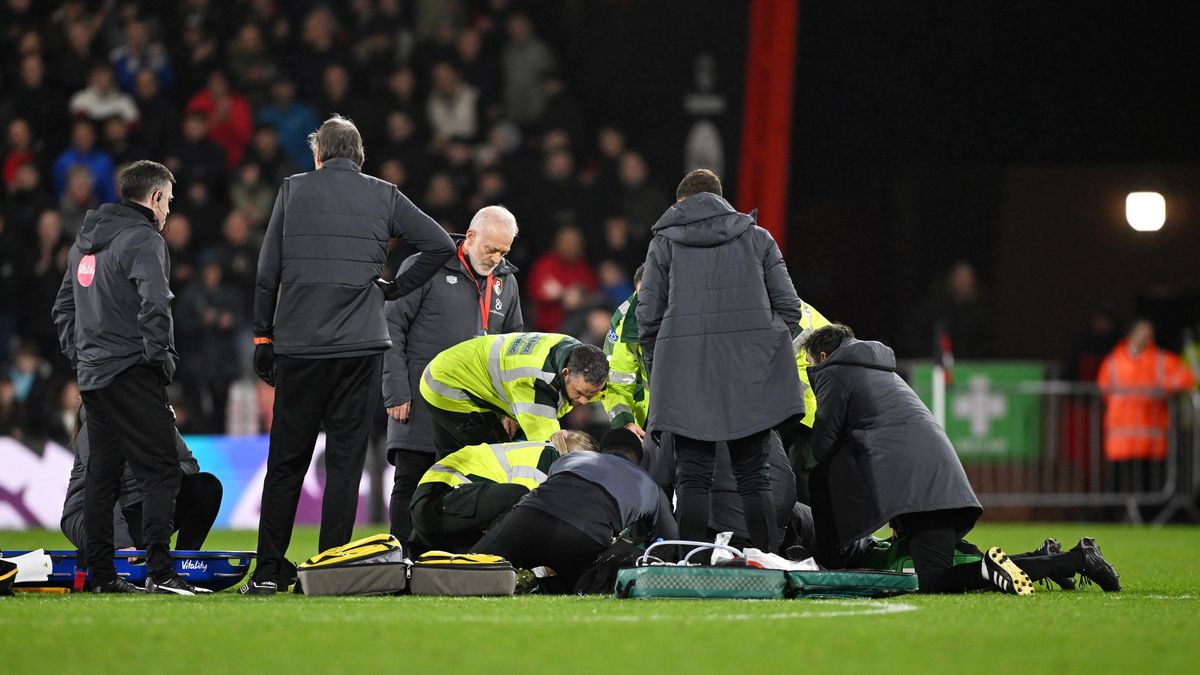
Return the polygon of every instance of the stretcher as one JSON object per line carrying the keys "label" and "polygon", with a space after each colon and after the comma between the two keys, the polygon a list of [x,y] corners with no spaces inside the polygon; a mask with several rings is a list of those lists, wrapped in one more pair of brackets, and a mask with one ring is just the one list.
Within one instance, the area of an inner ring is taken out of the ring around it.
{"label": "stretcher", "polygon": [[[255,556],[253,551],[196,551],[178,550],[171,552],[176,573],[191,584],[216,592],[238,585],[246,575]],[[15,589],[32,587],[73,589],[80,590],[91,574],[78,566],[79,553],[74,550],[52,550],[43,552],[52,560],[45,580],[25,581],[14,584]],[[115,552],[114,563],[118,576],[138,586],[144,585],[148,572],[145,550],[124,550]],[[0,554],[2,558],[12,558],[34,552],[29,551],[3,550]]]}

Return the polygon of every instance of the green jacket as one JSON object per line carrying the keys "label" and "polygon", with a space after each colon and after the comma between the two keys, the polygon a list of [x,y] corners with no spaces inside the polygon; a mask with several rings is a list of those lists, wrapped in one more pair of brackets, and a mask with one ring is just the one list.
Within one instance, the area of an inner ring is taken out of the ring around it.
{"label": "green jacket", "polygon": [[612,428],[621,428],[631,423],[635,423],[644,428],[646,424],[649,394],[646,371],[638,338],[638,327],[635,313],[638,301],[636,291],[614,312],[610,329],[603,348],[609,358],[610,370],[608,385],[600,400],[610,419]]}

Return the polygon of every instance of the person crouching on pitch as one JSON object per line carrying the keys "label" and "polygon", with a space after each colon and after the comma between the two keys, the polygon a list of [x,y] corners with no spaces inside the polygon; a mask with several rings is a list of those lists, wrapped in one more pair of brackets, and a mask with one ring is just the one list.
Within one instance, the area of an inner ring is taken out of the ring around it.
{"label": "person crouching on pitch", "polygon": [[420,479],[411,504],[413,548],[465,552],[483,536],[486,529],[503,516],[523,497],[546,480],[552,463],[560,457],[574,451],[597,449],[591,436],[583,432],[562,430],[553,434],[548,441],[472,445],[446,456],[432,466]]}
{"label": "person crouching on pitch", "polygon": [[999,547],[988,548],[980,562],[954,565],[955,546],[973,527],[983,511],[948,437],[912,389],[897,375],[894,351],[880,342],[856,340],[850,327],[837,323],[815,330],[804,343],[811,364],[808,370],[817,401],[812,448],[817,464],[809,478],[817,542],[816,561],[828,568],[842,568],[858,564],[847,555],[856,543],[889,522],[909,548],[922,593],[958,593],[992,587],[1018,595],[1030,595],[1034,588],[1028,576]]}

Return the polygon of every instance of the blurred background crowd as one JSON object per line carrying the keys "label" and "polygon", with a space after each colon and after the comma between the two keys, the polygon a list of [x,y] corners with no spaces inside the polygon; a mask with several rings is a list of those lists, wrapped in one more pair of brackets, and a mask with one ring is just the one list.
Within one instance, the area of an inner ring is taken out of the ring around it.
{"label": "blurred background crowd", "polygon": [[[0,435],[66,440],[73,426],[77,393],[68,362],[61,356],[49,311],[65,270],[66,255],[86,211],[116,198],[115,176],[128,161],[146,158],[164,162],[178,179],[166,235],[171,257],[177,347],[183,358],[172,395],[182,430],[192,433],[224,433],[231,384],[249,375],[249,313],[259,245],[282,178],[314,167],[306,136],[331,114],[340,113],[356,122],[367,144],[364,171],[392,182],[450,232],[463,232],[475,210],[487,204],[504,204],[517,214],[521,230],[509,259],[520,268],[527,328],[570,333],[598,345],[605,337],[613,308],[632,292],[631,275],[643,258],[650,227],[670,202],[671,175],[665,188],[621,129],[593,118],[572,98],[570,77],[532,19],[503,0],[412,2],[369,0],[313,3],[266,0],[186,0],[176,3],[5,0],[0,13],[0,123],[4,129],[0,235]],[[410,251],[399,243],[390,257],[388,276]]]}

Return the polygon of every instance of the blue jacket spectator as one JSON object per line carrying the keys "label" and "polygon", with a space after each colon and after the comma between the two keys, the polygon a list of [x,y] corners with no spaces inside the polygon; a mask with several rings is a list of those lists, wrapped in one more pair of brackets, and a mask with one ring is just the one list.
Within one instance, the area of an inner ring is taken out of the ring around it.
{"label": "blue jacket spectator", "polygon": [[55,160],[53,167],[53,175],[57,197],[61,198],[66,186],[68,173],[72,166],[82,165],[88,168],[95,179],[94,195],[102,203],[117,202],[113,161],[110,155],[95,148],[95,131],[90,122],[83,120],[78,120],[73,124],[71,145]]}
{"label": "blue jacket spectator", "polygon": [[307,140],[309,134],[315,131],[320,123],[314,110],[311,106],[295,100],[295,84],[289,80],[283,79],[274,83],[271,88],[271,103],[262,109],[257,118],[257,122],[275,127],[284,153],[303,171],[309,171],[314,169],[312,153]]}
{"label": "blue jacket spectator", "polygon": [[118,84],[124,91],[134,93],[136,86],[136,77],[141,70],[150,70],[158,79],[161,89],[170,90],[174,83],[174,75],[167,50],[158,42],[151,42],[149,29],[145,21],[132,21],[126,27],[124,44],[113,50],[110,57]]}

